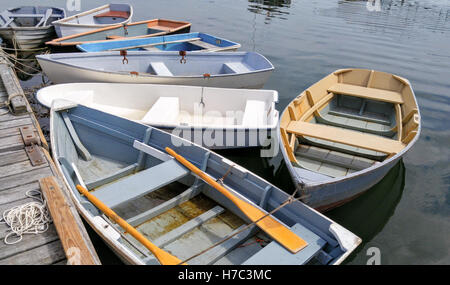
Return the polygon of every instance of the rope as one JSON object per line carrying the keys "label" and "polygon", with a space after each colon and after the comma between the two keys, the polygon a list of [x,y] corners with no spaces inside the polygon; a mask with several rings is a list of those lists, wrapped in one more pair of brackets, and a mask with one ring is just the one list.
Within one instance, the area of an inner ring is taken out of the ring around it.
{"label": "rope", "polygon": [[[40,234],[45,232],[48,230],[49,226],[48,226],[51,221],[51,217],[44,201],[43,201],[41,193],[37,190],[31,190],[26,192],[26,196],[38,200],[39,202],[35,201],[20,205],[4,211],[1,223],[6,223],[12,232],[6,235],[3,242],[8,245],[16,244],[22,240],[24,234]],[[16,236],[16,240],[11,241],[7,240],[14,235]],[[38,193],[38,197],[32,195],[31,192],[35,192]]]}

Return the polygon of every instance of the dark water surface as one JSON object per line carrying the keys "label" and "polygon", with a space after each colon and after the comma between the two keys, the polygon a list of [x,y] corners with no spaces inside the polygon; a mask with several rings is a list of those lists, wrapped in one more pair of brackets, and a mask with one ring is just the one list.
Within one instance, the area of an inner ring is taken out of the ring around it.
{"label": "dark water surface", "polygon": [[[278,90],[280,99],[277,109],[281,111],[300,92],[336,69],[351,67],[374,69],[397,74],[410,80],[417,97],[422,117],[422,133],[419,141],[397,166],[377,185],[356,200],[326,214],[361,237],[364,242],[346,263],[353,264],[366,264],[369,258],[366,251],[372,247],[380,248],[382,264],[450,264],[450,178],[449,155],[450,129],[448,119],[450,112],[450,0],[399,0],[375,1],[375,6],[368,6],[366,1],[275,1],[251,0],[216,1],[172,0],[130,1],[135,9],[134,21],[155,18],[165,18],[191,21],[193,25],[191,31],[199,31],[213,34],[242,44],[241,50],[257,51],[265,55],[277,68],[264,88]],[[270,159],[260,158],[257,150],[225,151],[219,152],[289,192],[294,188],[280,156]],[[116,263],[115,259],[109,251],[101,249],[100,253],[104,263]],[[81,9],[86,10],[100,5],[104,2],[81,0]],[[47,4],[66,7],[66,0],[41,0],[40,5]],[[41,83],[41,77],[37,76],[21,84],[25,87]],[[1,0],[0,9],[12,6],[11,2]],[[37,1],[20,1],[20,5],[35,5]],[[44,118],[41,123],[46,127],[46,122]],[[102,243],[95,238],[96,245]]]}

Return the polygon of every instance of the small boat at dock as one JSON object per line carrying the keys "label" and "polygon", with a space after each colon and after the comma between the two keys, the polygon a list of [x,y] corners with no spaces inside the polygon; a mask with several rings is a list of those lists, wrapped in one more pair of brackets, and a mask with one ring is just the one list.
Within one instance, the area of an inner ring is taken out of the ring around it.
{"label": "small boat at dock", "polygon": [[92,228],[124,262],[132,264],[242,264],[247,265],[270,264],[340,264],[361,242],[360,238],[323,215],[295,199],[289,201],[289,195],[249,171],[202,147],[160,130],[64,100],[55,100],[52,106],[50,120],[50,132],[53,156],[78,210]]}
{"label": "small boat at dock", "polygon": [[17,49],[24,50],[37,48],[43,46],[45,42],[55,37],[55,30],[52,24],[55,21],[64,18],[66,15],[64,8],[60,8],[44,6],[23,6],[21,7],[6,9],[0,13],[0,37],[8,44]]}
{"label": "small boat at dock", "polygon": [[211,52],[220,51],[234,51],[241,47],[241,45],[234,42],[204,33],[194,32],[196,33],[188,33],[155,37],[134,39],[114,40],[106,41],[98,43],[89,43],[77,45],[78,49],[84,52],[93,52],[103,51],[126,50],[167,51],[207,51]]}
{"label": "small boat at dock", "polygon": [[65,53],[40,55],[36,57],[43,71],[53,83],[94,82],[141,83],[176,85],[187,85],[211,87],[257,89],[262,88],[274,69],[273,65],[261,54],[253,52],[168,52],[130,51],[109,51],[111,52]]}
{"label": "small boat at dock", "polygon": [[191,24],[188,22],[160,19],[142,21],[131,23],[114,25],[96,29],[59,38],[46,42],[47,45],[58,47],[64,47],[68,48],[87,43],[99,43],[111,40],[124,39],[134,39],[145,38],[170,34],[187,33],[190,31]]}
{"label": "small boat at dock", "polygon": [[76,34],[89,32],[98,29],[118,25],[125,25],[132,21],[133,9],[131,5],[127,4],[107,4],[102,6],[56,21],[53,23],[58,37],[65,37]]}
{"label": "small boat at dock", "polygon": [[326,211],[350,201],[380,181],[387,173],[418,140],[421,128],[419,108],[409,80],[393,74],[371,70],[359,69],[342,69],[334,72],[308,88],[293,100],[281,114],[278,135],[284,160],[293,180],[304,196],[303,202],[321,211]]}
{"label": "small boat at dock", "polygon": [[71,83],[53,85],[40,89],[37,93],[36,97],[41,104],[49,108],[54,100],[63,99],[118,116],[163,129],[179,136],[185,138],[210,149],[220,149],[254,147],[264,146],[269,143],[269,137],[275,136],[278,122],[278,112],[275,108],[275,104],[278,100],[278,92],[271,90],[257,90],[235,89],[169,85],[104,83]]}

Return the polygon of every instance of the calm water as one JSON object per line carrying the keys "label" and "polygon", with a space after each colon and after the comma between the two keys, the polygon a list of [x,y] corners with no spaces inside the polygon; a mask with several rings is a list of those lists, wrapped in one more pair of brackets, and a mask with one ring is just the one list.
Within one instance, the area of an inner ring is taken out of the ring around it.
{"label": "calm water", "polygon": [[[397,74],[410,80],[416,93],[421,112],[423,128],[420,139],[404,159],[375,187],[354,201],[326,214],[361,237],[364,242],[346,263],[353,264],[366,264],[369,257],[366,253],[368,248],[377,247],[381,250],[381,264],[450,264],[450,177],[449,156],[450,128],[447,120],[450,113],[450,0],[382,1],[380,6],[368,6],[366,1],[274,1],[252,0],[214,1],[174,0],[130,1],[135,7],[135,21],[157,17],[192,21],[192,31],[200,31],[217,35],[242,44],[242,49],[263,53],[277,68],[264,88],[278,90],[280,98],[278,109],[282,111],[289,101],[309,86],[334,70],[348,67],[369,68]],[[289,192],[293,190],[293,186],[281,158],[265,159],[259,158],[259,152],[252,150],[220,152]],[[114,256],[107,250],[99,249],[104,263],[116,263]],[[81,9],[86,10],[100,5],[104,2],[81,0]],[[41,0],[41,5],[48,4],[65,7],[66,1],[61,0],[48,1]],[[24,87],[41,83],[41,76],[37,76],[23,83]],[[15,5],[3,0],[0,5],[1,9]],[[20,5],[33,4],[37,1],[20,1]],[[101,247],[101,242],[94,238],[94,242]],[[41,120],[45,129],[47,121]]]}

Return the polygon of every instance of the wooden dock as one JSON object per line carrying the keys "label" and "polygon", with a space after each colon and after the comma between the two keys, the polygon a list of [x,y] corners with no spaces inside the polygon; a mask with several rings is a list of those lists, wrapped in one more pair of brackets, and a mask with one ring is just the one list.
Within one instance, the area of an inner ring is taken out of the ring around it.
{"label": "wooden dock", "polygon": [[0,223],[0,264],[101,264],[98,257],[80,218],[70,198],[59,174],[48,152],[48,145],[44,136],[13,70],[6,59],[0,56],[0,102],[7,102],[9,106],[0,105],[0,216],[6,210],[18,205],[22,205],[35,200],[26,196],[26,192],[30,190],[37,190],[43,192],[43,196],[47,198],[47,204],[53,221],[46,232],[39,234],[26,234],[21,241],[10,246],[4,242],[4,238],[9,232],[9,227],[4,223]]}

